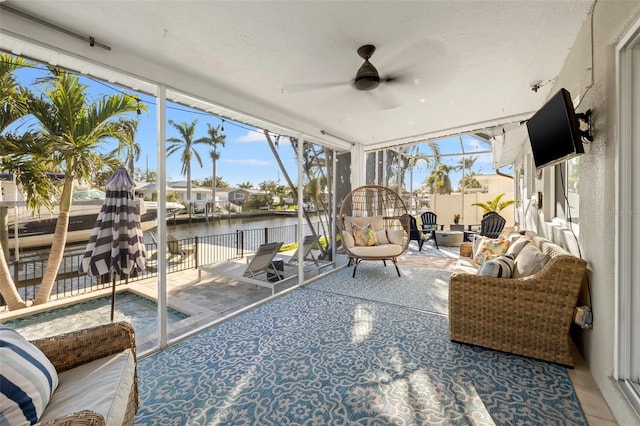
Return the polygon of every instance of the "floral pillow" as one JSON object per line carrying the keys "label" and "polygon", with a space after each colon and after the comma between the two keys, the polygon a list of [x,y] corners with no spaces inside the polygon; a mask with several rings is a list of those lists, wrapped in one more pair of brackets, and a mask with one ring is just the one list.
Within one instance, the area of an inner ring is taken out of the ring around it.
{"label": "floral pillow", "polygon": [[377,244],[377,240],[376,233],[373,229],[371,223],[369,223],[363,226],[354,223],[352,226],[352,231],[355,242],[355,246],[373,246]]}
{"label": "floral pillow", "polygon": [[479,245],[474,255],[474,261],[481,265],[486,261],[503,255],[506,253],[509,246],[509,241],[505,240],[493,239],[483,239]]}

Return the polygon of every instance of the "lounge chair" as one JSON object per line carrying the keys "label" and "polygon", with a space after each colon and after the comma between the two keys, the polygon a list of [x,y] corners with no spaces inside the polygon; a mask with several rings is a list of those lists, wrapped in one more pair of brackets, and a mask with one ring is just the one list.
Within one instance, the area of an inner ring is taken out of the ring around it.
{"label": "lounge chair", "polygon": [[292,256],[282,256],[283,259],[286,265],[297,266],[298,264],[298,254],[301,249],[303,256],[303,261],[307,263],[313,263],[318,270],[331,265],[334,262],[317,259],[312,252],[312,250],[319,241],[319,236],[315,235],[308,235],[303,238],[302,246],[297,249]]}
{"label": "lounge chair", "polygon": [[176,239],[173,235],[167,235],[167,248],[170,256],[169,259],[171,259],[176,256],[178,256],[181,258],[178,260],[182,261],[194,252],[193,248],[186,248],[181,242],[181,241]]}
{"label": "lounge chair", "polygon": [[201,272],[205,271],[215,275],[224,276],[239,281],[269,288],[272,290],[272,296],[275,292],[275,284],[281,284],[297,277],[297,267],[282,265],[282,269],[279,269],[274,262],[274,259],[282,245],[282,242],[275,242],[260,245],[257,251],[252,257],[248,259],[246,264],[238,262],[223,262],[211,265],[207,265],[199,267],[199,281],[201,278]]}

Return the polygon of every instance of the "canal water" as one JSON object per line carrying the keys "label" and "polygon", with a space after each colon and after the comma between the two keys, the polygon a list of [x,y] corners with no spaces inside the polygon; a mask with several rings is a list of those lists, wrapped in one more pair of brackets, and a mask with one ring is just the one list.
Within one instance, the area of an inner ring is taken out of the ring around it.
{"label": "canal water", "polygon": [[[285,216],[271,216],[267,217],[245,218],[236,218],[230,219],[224,218],[207,223],[203,222],[184,223],[173,225],[169,219],[167,226],[167,233],[172,235],[177,239],[181,239],[233,233],[239,230],[261,229],[266,228],[273,228],[293,225],[297,224],[297,217]],[[313,218],[312,220],[315,224],[318,218]]]}

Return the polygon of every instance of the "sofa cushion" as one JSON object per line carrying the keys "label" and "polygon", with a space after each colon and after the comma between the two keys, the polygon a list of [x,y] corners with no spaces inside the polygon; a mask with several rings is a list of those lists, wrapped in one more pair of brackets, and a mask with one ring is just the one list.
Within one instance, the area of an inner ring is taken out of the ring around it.
{"label": "sofa cushion", "polygon": [[355,241],[352,233],[350,232],[346,232],[346,231],[342,233],[343,240],[343,244],[347,247],[350,248],[355,246]]}
{"label": "sofa cushion", "polygon": [[384,245],[370,246],[357,246],[350,248],[350,251],[356,256],[363,258],[389,258],[394,257],[400,255],[403,251],[403,246],[396,244],[382,244]]}
{"label": "sofa cushion", "polygon": [[478,268],[479,270],[479,265],[470,258],[460,257],[457,261],[453,273],[473,274],[477,274]]}
{"label": "sofa cushion", "polygon": [[520,236],[520,237],[516,239],[511,242],[507,251],[506,254],[511,255],[515,259],[523,248],[528,244],[532,243],[532,240],[528,237],[524,236]]}
{"label": "sofa cushion", "polygon": [[504,255],[484,262],[479,269],[477,274],[483,276],[487,276],[499,278],[511,278],[513,274],[515,259],[510,255]]}
{"label": "sofa cushion", "polygon": [[380,244],[389,244],[390,242],[387,235],[387,231],[385,230],[377,230],[375,231],[377,243]]}
{"label": "sofa cushion", "polygon": [[486,261],[497,257],[505,254],[509,246],[509,242],[505,240],[497,239],[491,239],[483,237],[479,243],[477,249],[474,254],[474,261],[480,265],[481,265]]}
{"label": "sofa cushion", "polygon": [[372,246],[377,245],[378,241],[377,240],[376,233],[372,227],[370,223],[366,224],[362,226],[354,223],[352,226],[352,231],[355,243],[355,246]]}
{"label": "sofa cushion", "polygon": [[531,275],[540,271],[549,260],[549,256],[543,253],[533,244],[527,244],[520,252],[516,258],[514,268],[513,277],[516,278],[525,277]]}
{"label": "sofa cushion", "polygon": [[384,230],[384,220],[382,216],[362,217],[355,217],[347,216],[344,218],[345,224],[345,230],[351,230],[353,225],[356,224],[362,226],[369,224],[371,224],[374,231],[380,230]]}
{"label": "sofa cushion", "polygon": [[91,410],[99,413],[104,417],[107,425],[122,425],[125,415],[130,392],[134,382],[135,372],[135,360],[132,351],[128,349],[122,352],[108,356],[63,372],[59,376],[59,386],[45,410],[42,416],[42,421],[52,420],[76,412],[84,410]]}
{"label": "sofa cushion", "polygon": [[58,376],[54,366],[40,350],[15,330],[7,327],[0,327],[0,358],[2,365],[0,369],[1,378],[0,383],[0,418],[8,424],[33,424],[38,422],[54,391],[58,385]]}
{"label": "sofa cushion", "polygon": [[379,230],[375,231],[378,244],[402,244],[405,233],[402,229],[388,229],[386,230]]}

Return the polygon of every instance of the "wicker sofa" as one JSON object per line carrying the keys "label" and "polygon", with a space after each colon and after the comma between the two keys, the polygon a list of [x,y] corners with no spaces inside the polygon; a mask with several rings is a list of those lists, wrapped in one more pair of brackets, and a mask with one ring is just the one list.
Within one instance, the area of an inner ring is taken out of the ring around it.
{"label": "wicker sofa", "polygon": [[40,419],[39,425],[129,425],[133,425],[138,406],[135,335],[132,326],[125,322],[117,322],[32,341],[30,341],[46,355],[58,372],[59,384]]}
{"label": "wicker sofa", "polygon": [[573,367],[571,338],[569,332],[586,268],[586,261],[572,255],[557,245],[539,236],[533,236],[532,241],[549,259],[539,271],[528,276],[516,278],[497,278],[477,275],[474,271],[471,243],[463,243],[456,271],[451,275],[449,285],[449,319],[451,340],[480,346],[557,363]]}

